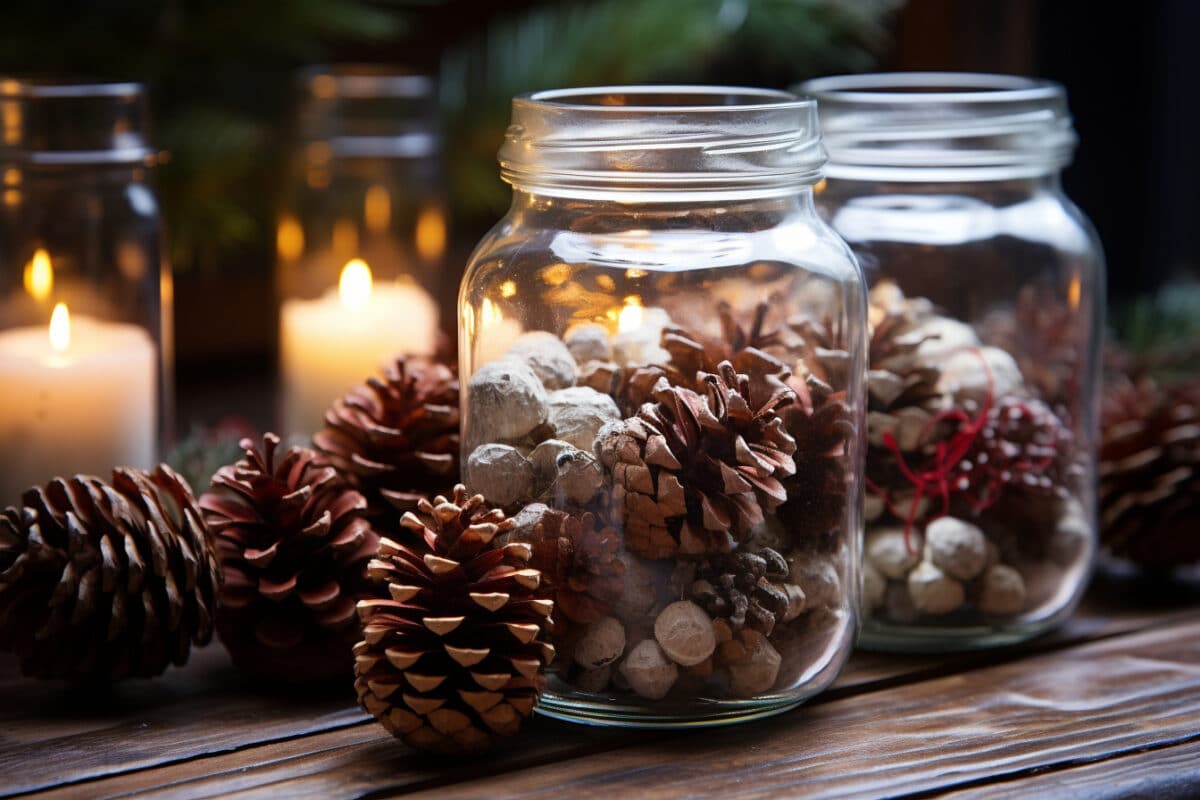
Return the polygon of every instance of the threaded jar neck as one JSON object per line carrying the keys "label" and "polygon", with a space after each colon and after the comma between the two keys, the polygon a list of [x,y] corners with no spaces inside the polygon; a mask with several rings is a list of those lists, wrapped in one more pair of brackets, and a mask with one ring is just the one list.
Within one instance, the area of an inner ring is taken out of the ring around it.
{"label": "threaded jar neck", "polygon": [[41,166],[151,163],[155,154],[146,137],[146,106],[142,85],[135,83],[69,83],[19,78],[0,78],[0,162],[21,163]]}
{"label": "threaded jar neck", "polygon": [[1076,141],[1063,87],[1053,82],[1008,75],[915,72],[841,76],[811,80],[801,85],[798,91],[817,100],[830,161],[825,171],[832,179],[960,182],[964,181],[1021,179],[1056,173],[1070,162]]}
{"label": "threaded jar neck", "polygon": [[696,195],[751,198],[790,194],[819,180],[825,159],[814,102],[781,91],[724,87],[662,86],[619,86],[546,91],[520,96],[513,100],[511,123],[499,155],[502,178],[517,188],[540,194],[605,199],[635,196],[640,200],[674,201]]}

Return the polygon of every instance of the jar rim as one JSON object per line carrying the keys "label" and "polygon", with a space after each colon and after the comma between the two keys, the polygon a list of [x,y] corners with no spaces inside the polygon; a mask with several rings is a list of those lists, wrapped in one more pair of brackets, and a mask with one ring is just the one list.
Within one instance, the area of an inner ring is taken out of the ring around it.
{"label": "jar rim", "polygon": [[1004,180],[1051,175],[1070,163],[1076,140],[1063,86],[1048,80],[1003,74],[940,72],[896,72],[817,78],[801,84],[796,91],[813,97],[819,103],[821,121],[830,158],[826,173],[833,178],[892,181],[949,181]]}
{"label": "jar rim", "polygon": [[825,159],[815,101],[781,90],[723,86],[671,85],[623,85],[546,90],[516,96],[512,103],[512,120],[498,155],[502,178],[519,189],[564,196],[637,199],[651,201],[678,200],[692,194],[751,197],[793,194],[819,180]]}
{"label": "jar rim", "polygon": [[129,81],[89,82],[85,80],[75,81],[58,81],[46,78],[29,77],[23,78],[5,77],[0,79],[0,98],[10,99],[23,98],[80,98],[121,97],[138,98],[144,93],[141,83]]}
{"label": "jar rim", "polygon": [[313,65],[298,71],[297,78],[302,89],[317,99],[328,100],[338,97],[352,99],[373,99],[402,98],[425,99],[433,96],[436,86],[432,76],[421,71],[366,63],[339,62]]}

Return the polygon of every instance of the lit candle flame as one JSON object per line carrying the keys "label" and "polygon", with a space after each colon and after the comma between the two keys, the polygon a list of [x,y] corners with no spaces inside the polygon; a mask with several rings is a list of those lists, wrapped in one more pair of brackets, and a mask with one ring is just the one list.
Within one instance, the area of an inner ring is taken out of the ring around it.
{"label": "lit candle flame", "polygon": [[367,308],[372,291],[373,281],[371,270],[365,261],[356,258],[348,261],[341,271],[339,282],[339,298],[344,307],[352,311],[361,311]]}
{"label": "lit candle flame", "polygon": [[24,285],[27,292],[36,300],[40,302],[48,298],[53,288],[54,278],[50,257],[45,249],[38,248],[30,261],[26,266],[24,274]]}
{"label": "lit candle flame", "polygon": [[625,297],[625,304],[618,316],[618,332],[634,331],[642,325],[644,318],[644,310],[639,297],[635,295]]}
{"label": "lit candle flame", "polygon": [[52,349],[57,353],[65,353],[70,345],[70,317],[66,304],[59,302],[53,309],[49,326],[49,338]]}

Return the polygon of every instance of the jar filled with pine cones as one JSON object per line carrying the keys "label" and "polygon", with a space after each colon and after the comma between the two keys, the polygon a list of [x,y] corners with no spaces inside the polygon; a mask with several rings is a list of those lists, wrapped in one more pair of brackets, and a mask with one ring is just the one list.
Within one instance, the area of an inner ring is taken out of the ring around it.
{"label": "jar filled with pine cones", "polygon": [[[827,183],[817,199],[819,211],[852,246],[870,282],[863,645],[882,649],[938,652],[1004,645],[1042,633],[1066,619],[1081,598],[1096,551],[1096,440],[1098,332],[1102,327],[1103,260],[1095,232],[1061,191],[1058,173],[1070,160],[1075,140],[1062,86],[1043,81],[1003,76],[911,73],[820,78],[801,87],[818,100],[830,155]],[[828,344],[830,324],[818,318],[803,321],[797,330],[812,346],[817,374],[838,369],[843,358]]]}
{"label": "jar filled with pine cones", "polygon": [[[462,462],[465,487],[507,515],[499,543],[526,546],[544,598],[554,601],[548,622],[555,652],[539,711],[565,719],[631,726],[720,723],[784,711],[827,686],[845,662],[857,629],[865,392],[865,310],[862,277],[847,248],[815,214],[812,189],[824,161],[813,103],[779,91],[696,89],[579,89],[517,97],[500,165],[516,196],[512,211],[477,248],[464,278],[459,362],[462,372]],[[798,320],[819,318],[827,323],[821,346],[804,341]]]}

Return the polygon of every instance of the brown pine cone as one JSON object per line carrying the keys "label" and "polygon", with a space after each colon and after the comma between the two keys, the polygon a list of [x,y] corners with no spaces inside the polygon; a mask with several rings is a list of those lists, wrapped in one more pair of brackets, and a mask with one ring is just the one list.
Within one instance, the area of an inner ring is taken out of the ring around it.
{"label": "brown pine cone", "polygon": [[770,548],[764,548],[756,553],[741,551],[709,557],[698,564],[694,581],[689,590],[693,600],[703,607],[713,619],[723,621],[734,634],[748,627],[770,637],[777,623],[791,621],[803,611],[806,597],[799,586],[785,582],[789,575],[788,563],[778,552]]}
{"label": "brown pine cone", "polygon": [[378,544],[378,537],[365,517],[366,499],[314,450],[295,446],[278,459],[279,436],[266,434],[261,453],[251,439],[242,439],[243,460],[220,469],[199,503],[215,540],[225,579],[217,633],[240,669],[250,674],[294,684],[333,679],[349,674],[352,664],[352,649],[358,637],[354,603],[367,594],[366,567]]}
{"label": "brown pine cone", "polygon": [[530,544],[532,551],[531,565],[543,574],[542,593],[555,599],[555,611],[574,623],[591,624],[607,616],[612,605],[620,600],[624,590],[625,563],[619,557],[623,547],[620,534],[613,526],[600,524],[595,514],[588,512],[580,514],[546,508],[528,532],[513,538]]}
{"label": "brown pine cone", "polygon": [[22,508],[9,507],[0,518],[0,647],[16,653],[26,676],[102,681],[160,675],[169,664],[184,665],[192,643],[203,645],[211,639],[214,612],[220,587],[220,571],[192,492],[181,477],[163,464],[151,472],[122,467],[113,471],[111,486],[91,475],[55,479],[22,495]]}
{"label": "brown pine cone", "polygon": [[492,540],[513,526],[501,510],[486,508],[483,496],[468,497],[460,484],[451,496],[419,501],[416,513],[405,512],[401,524],[407,535],[404,544],[384,538],[368,570],[382,596],[358,603],[364,638],[355,648],[356,688],[360,705],[379,720],[387,730],[414,748],[439,752],[478,751],[491,745],[494,736],[514,735],[537,702],[543,681],[541,670],[553,659],[554,649],[544,638],[554,602],[537,597],[541,574],[528,566],[532,549],[524,542],[493,546]]}
{"label": "brown pine cone", "polygon": [[787,498],[781,480],[795,473],[795,441],[787,434],[777,410],[794,400],[794,392],[782,386],[766,397],[753,389],[749,377],[737,374],[730,362],[721,362],[718,373],[701,375],[707,398],[683,387],[671,387],[664,378],[653,393],[657,402],[644,405],[637,416],[604,426],[597,438],[596,452],[614,480],[613,499],[623,516],[626,547],[645,558],[668,558],[679,552],[688,555],[730,551],[764,518],[763,509],[774,509]]}
{"label": "brown pine cone", "polygon": [[1013,307],[991,312],[979,325],[981,337],[988,344],[1000,347],[1013,355],[1026,382],[1039,397],[1055,408],[1069,407],[1078,395],[1083,334],[1077,312],[1071,310],[1058,288],[1044,283],[1024,285]]}
{"label": "brown pine cone", "polygon": [[314,436],[314,445],[365,494],[373,506],[409,510],[426,494],[447,492],[459,479],[460,422],[459,417],[459,382],[454,370],[445,364],[416,358],[399,357],[382,378],[373,377],[336,402],[325,414],[325,428]]}
{"label": "brown pine cone", "polygon": [[1200,563],[1200,530],[1196,530],[1200,512],[1200,379],[1162,387],[1148,378],[1134,383],[1127,380],[1112,383],[1106,390],[1103,401],[1101,446],[1099,470],[1099,502],[1103,543],[1112,554],[1158,569]]}

